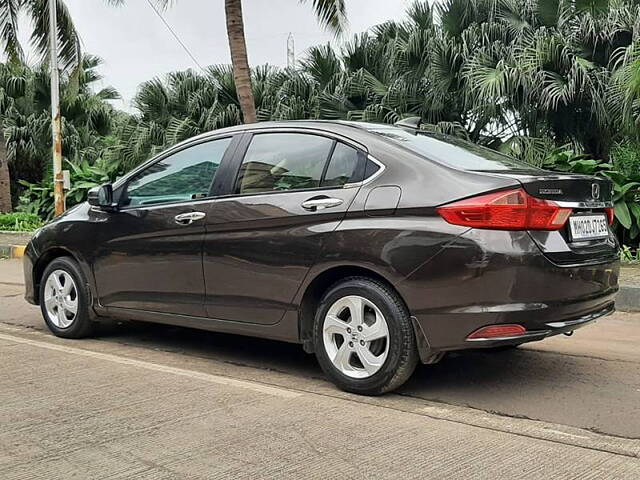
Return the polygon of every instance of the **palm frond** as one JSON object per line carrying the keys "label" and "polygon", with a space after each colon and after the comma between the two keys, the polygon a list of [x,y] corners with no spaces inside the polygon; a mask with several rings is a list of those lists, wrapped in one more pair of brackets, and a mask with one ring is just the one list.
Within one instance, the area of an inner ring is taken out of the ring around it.
{"label": "palm frond", "polygon": [[8,60],[13,63],[18,63],[22,62],[24,55],[23,50],[18,37],[18,26],[19,28],[18,17],[23,1],[21,0],[5,0],[0,3],[0,37],[3,44],[4,50]]}
{"label": "palm frond", "polygon": [[336,35],[341,35],[345,30],[347,26],[346,7],[344,0],[298,0],[302,3],[311,2],[314,11],[321,25],[328,29]]}
{"label": "palm frond", "polygon": [[[57,37],[59,49],[59,55],[63,69],[69,69],[78,64],[81,59],[81,51],[80,40],[70,14],[63,0],[56,0],[57,22],[58,29],[57,33]],[[27,12],[32,22],[33,26],[31,37],[31,42],[36,51],[41,55],[43,61],[47,60],[49,49],[49,17],[48,0],[24,0]]]}

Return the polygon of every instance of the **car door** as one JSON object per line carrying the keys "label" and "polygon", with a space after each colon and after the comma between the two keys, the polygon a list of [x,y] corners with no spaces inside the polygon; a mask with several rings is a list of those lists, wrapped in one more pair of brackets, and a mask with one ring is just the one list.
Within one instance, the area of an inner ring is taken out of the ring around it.
{"label": "car door", "polygon": [[207,213],[204,253],[204,271],[207,294],[206,307],[210,318],[262,324],[275,324],[282,318],[309,269],[316,260],[326,234],[334,230],[345,215],[359,188],[358,180],[364,175],[366,154],[354,146],[321,134],[281,131],[245,134],[234,160],[237,174],[229,179],[227,195],[212,203]]}
{"label": "car door", "polygon": [[202,267],[202,247],[205,230],[206,205],[211,201],[212,185],[224,157],[233,148],[231,136],[189,145],[163,157],[134,174],[118,187],[119,209],[114,212],[104,213],[104,220],[99,223],[100,237],[94,268],[94,272],[100,304],[109,308],[121,308],[197,316],[206,316],[204,305],[205,291]]}

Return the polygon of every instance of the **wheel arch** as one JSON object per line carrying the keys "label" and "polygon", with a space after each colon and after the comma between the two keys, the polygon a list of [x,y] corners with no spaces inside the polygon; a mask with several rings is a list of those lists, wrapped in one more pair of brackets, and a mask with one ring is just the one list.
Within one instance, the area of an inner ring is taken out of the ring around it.
{"label": "wheel arch", "polygon": [[301,298],[299,305],[298,325],[299,339],[304,346],[306,351],[311,352],[313,349],[312,341],[313,337],[313,324],[317,307],[324,293],[334,284],[342,279],[355,276],[366,277],[382,282],[398,294],[406,306],[406,302],[390,280],[380,273],[372,269],[355,265],[341,265],[328,268],[317,274],[307,285]]}
{"label": "wheel arch", "polygon": [[[47,266],[53,261],[58,258],[65,257],[71,257],[82,269],[82,264],[75,254],[63,247],[56,246],[48,249],[42,253],[34,264],[32,271],[32,276],[34,288],[34,298],[37,305],[40,301],[40,284],[42,280],[42,277]],[[88,291],[92,292],[91,287]]]}
{"label": "wheel arch", "polygon": [[[314,349],[313,342],[313,324],[317,307],[322,296],[329,287],[341,279],[354,276],[368,277],[383,283],[394,291],[408,308],[407,304],[401,293],[394,285],[392,281],[377,271],[365,267],[354,265],[342,265],[328,268],[315,276],[307,285],[299,305],[298,328],[299,340],[307,353],[313,353]],[[427,336],[415,318],[411,316],[418,352],[422,363],[428,364],[437,363],[442,357],[442,353],[434,351],[430,348]]]}

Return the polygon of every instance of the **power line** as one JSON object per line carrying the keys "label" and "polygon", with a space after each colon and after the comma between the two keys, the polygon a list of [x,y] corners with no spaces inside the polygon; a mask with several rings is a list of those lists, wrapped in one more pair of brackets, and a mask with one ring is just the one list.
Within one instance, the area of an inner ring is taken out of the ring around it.
{"label": "power line", "polygon": [[146,0],[148,4],[154,12],[160,19],[169,31],[184,50],[187,54],[197,66],[200,70],[205,71],[195,57],[184,43],[179,37],[169,24],[164,18],[156,7],[151,0]]}

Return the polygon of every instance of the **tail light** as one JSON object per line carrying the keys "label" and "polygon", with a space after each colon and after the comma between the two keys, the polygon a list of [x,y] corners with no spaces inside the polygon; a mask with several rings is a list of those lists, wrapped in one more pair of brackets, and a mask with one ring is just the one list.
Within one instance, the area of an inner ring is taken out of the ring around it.
{"label": "tail light", "polygon": [[607,216],[609,224],[609,225],[613,225],[614,221],[614,208],[612,207],[605,209]]}
{"label": "tail light", "polygon": [[526,329],[522,325],[514,324],[503,324],[501,325],[492,325],[481,328],[468,335],[467,340],[474,340],[496,338],[504,338],[524,335],[526,333]]}
{"label": "tail light", "polygon": [[487,229],[512,230],[558,230],[562,228],[571,214],[573,209],[560,207],[552,201],[535,198],[528,194],[522,188],[512,190],[500,191],[471,198],[449,204],[437,209],[438,213],[450,224]]}

